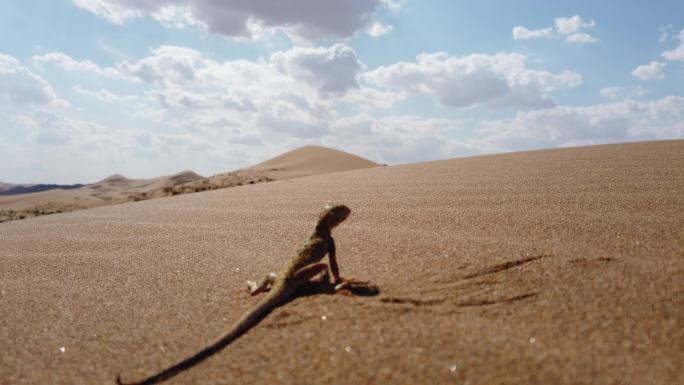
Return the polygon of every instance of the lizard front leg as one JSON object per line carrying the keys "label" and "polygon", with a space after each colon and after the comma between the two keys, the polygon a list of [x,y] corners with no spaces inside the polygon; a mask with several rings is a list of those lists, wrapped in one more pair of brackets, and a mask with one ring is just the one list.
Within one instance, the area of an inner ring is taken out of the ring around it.
{"label": "lizard front leg", "polygon": [[332,236],[328,240],[327,244],[328,248],[328,257],[330,264],[330,270],[333,275],[333,283],[337,285],[341,283],[344,280],[340,276],[339,272],[339,268],[336,259],[336,249],[334,240]]}
{"label": "lizard front leg", "polygon": [[[333,282],[335,292],[352,287],[361,285],[361,286],[369,284],[368,282],[362,281],[358,281],[354,279],[347,279],[340,276],[339,272],[339,268],[336,261],[336,249],[334,240],[331,235],[327,243],[328,245],[328,255],[330,263],[330,270],[333,275]],[[325,277],[323,282],[328,283],[329,281],[329,277]]]}

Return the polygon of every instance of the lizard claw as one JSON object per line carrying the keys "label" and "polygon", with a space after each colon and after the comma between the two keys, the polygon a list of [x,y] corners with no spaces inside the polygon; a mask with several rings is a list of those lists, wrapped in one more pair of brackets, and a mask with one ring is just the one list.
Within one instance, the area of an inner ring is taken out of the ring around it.
{"label": "lizard claw", "polygon": [[334,290],[337,291],[344,289],[344,288],[348,287],[349,283],[347,282],[342,282],[334,286]]}

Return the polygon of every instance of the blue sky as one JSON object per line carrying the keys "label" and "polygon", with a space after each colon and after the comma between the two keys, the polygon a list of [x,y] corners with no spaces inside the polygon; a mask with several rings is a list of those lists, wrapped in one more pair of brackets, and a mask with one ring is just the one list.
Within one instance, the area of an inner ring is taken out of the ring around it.
{"label": "blue sky", "polygon": [[92,182],[117,172],[133,178],[152,177],[192,169],[206,176],[246,166],[306,144],[319,144],[358,154],[378,162],[394,164],[508,151],[684,137],[684,5],[679,1],[565,1],[345,0],[225,0],[29,0],[0,2],[0,154],[0,181],[58,183]]}

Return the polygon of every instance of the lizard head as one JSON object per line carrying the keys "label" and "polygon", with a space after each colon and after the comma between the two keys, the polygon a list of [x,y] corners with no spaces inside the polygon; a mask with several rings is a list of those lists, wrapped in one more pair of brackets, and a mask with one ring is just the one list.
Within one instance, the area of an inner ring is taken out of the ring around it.
{"label": "lizard head", "polygon": [[331,229],[335,227],[345,220],[351,214],[351,209],[344,205],[340,205],[328,204],[323,211],[320,216],[319,223],[325,223]]}

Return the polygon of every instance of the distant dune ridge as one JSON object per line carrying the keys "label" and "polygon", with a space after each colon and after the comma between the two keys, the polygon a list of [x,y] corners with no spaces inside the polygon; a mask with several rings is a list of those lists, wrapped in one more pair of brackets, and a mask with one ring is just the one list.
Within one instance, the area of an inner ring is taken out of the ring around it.
{"label": "distant dune ridge", "polygon": [[349,218],[333,231],[341,276],[367,280],[381,289],[376,298],[320,294],[300,296],[276,309],[238,341],[164,384],[197,384],[379,384],[460,384],[483,385],[524,384],[586,384],[663,385],[682,384],[684,369],[684,140],[569,148],[481,156],[323,174],[9,222],[0,224],[1,384],[113,384],[117,374],[125,381],[139,380],[173,364],[210,344],[259,300],[247,294],[245,282],[281,268],[310,233],[325,202],[342,202],[353,210]]}
{"label": "distant dune ridge", "polygon": [[[190,170],[183,171],[173,175],[149,179],[131,179],[119,174],[112,175],[98,182],[69,190],[59,189],[19,195],[0,196],[0,222],[15,219],[21,219],[40,215],[65,212],[131,201],[138,201],[162,197],[272,181],[327,173],[375,167],[380,165],[366,159],[344,152],[320,146],[307,146],[284,153],[272,159],[251,167],[207,177],[202,176]],[[9,187],[14,185],[2,184]]]}
{"label": "distant dune ridge", "polygon": [[19,186],[15,186],[7,189],[3,191],[0,191],[0,195],[14,195],[45,191],[57,189],[62,189],[66,190],[75,189],[85,186],[82,184],[67,185],[49,184],[35,184],[37,185]]}

